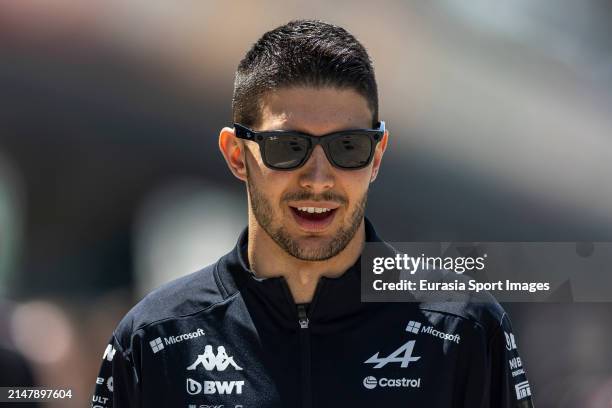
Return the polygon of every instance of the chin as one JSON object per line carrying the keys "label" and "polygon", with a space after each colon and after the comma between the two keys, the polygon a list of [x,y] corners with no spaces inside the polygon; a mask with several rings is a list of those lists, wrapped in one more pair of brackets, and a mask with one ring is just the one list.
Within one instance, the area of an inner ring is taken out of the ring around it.
{"label": "chin", "polygon": [[[330,246],[332,242],[332,238],[326,237],[327,238],[319,237],[314,237],[306,240],[311,242],[305,242],[304,243],[304,239],[295,241],[300,252],[301,256],[300,258],[305,259],[316,261],[323,261],[331,258],[329,257],[322,259],[318,259],[322,254],[328,251]],[[313,242],[312,241],[316,240],[318,242]]]}

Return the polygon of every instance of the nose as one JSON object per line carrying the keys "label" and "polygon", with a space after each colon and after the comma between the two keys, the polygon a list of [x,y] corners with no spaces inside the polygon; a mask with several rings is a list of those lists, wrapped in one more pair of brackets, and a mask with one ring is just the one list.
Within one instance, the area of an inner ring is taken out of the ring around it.
{"label": "nose", "polygon": [[333,171],[334,171],[333,167],[326,157],[322,147],[320,146],[316,146],[308,160],[301,169],[301,173],[299,177],[300,186],[311,191],[315,194],[321,193],[334,187],[335,180]]}

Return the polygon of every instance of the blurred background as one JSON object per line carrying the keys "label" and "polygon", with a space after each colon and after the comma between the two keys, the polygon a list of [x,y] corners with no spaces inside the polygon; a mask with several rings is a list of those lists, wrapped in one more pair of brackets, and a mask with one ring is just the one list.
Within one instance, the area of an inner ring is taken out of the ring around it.
{"label": "blurred background", "polygon": [[[73,400],[46,404],[50,407],[88,406],[107,339],[123,314],[151,288],[209,264],[231,249],[246,220],[245,187],[230,175],[217,148],[218,131],[231,123],[230,105],[235,67],[248,48],[264,32],[295,18],[318,18],[344,26],[363,42],[375,62],[382,116],[392,134],[380,177],[371,189],[368,214],[382,237],[390,241],[612,241],[612,3],[599,0],[425,1],[319,1],[301,2],[113,0],[94,2],[83,0],[11,0],[0,3],[0,312],[0,352],[4,385],[36,384],[73,389]],[[612,407],[612,305],[603,303],[507,304],[538,408]]]}

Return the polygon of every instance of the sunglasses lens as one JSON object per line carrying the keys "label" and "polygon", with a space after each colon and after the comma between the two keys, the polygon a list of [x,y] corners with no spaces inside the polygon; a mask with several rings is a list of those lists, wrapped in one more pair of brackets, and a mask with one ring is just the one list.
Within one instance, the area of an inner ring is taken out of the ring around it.
{"label": "sunglasses lens", "polygon": [[279,137],[271,137],[266,140],[265,147],[265,155],[266,161],[270,166],[281,169],[290,169],[298,166],[303,161],[307,154],[309,149],[309,143],[307,139],[297,136],[286,136],[284,135]]}
{"label": "sunglasses lens", "polygon": [[328,146],[330,155],[336,165],[345,168],[356,168],[364,166],[368,163],[372,150],[372,143],[368,135],[362,134],[347,134],[330,141]]}

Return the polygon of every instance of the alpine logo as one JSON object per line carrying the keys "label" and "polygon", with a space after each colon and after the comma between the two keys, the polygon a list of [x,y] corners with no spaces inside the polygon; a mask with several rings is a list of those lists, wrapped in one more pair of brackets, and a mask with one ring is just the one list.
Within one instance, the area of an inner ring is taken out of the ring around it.
{"label": "alpine logo", "polygon": [[392,363],[400,363],[401,368],[406,368],[412,362],[416,362],[421,358],[420,356],[416,357],[412,356],[413,349],[416,341],[412,340],[407,342],[385,358],[379,358],[379,352],[377,352],[367,360],[363,363],[370,364],[375,364],[373,368],[378,369],[383,367],[387,364]]}
{"label": "alpine logo", "polygon": [[192,339],[200,337],[205,335],[204,329],[199,328],[192,332],[182,334],[175,336],[164,337],[162,343],[162,339],[163,338],[159,337],[149,342],[149,343],[154,354],[164,349],[164,345],[169,346],[179,343],[183,341]]}
{"label": "alpine logo", "polygon": [[432,326],[422,326],[422,323],[415,321],[410,321],[405,329],[406,332],[417,334],[422,333],[428,334],[441,339],[454,342],[459,345],[460,340],[460,336],[457,334],[451,334],[442,332],[437,330]]}
{"label": "alpine logo", "polygon": [[237,371],[244,370],[239,366],[238,366],[232,357],[228,356],[224,346],[218,346],[216,356],[211,345],[205,345],[204,353],[199,355],[194,363],[187,367],[187,370],[196,370],[199,365],[202,365],[207,371],[211,371],[215,369],[219,371],[224,371],[231,365]]}
{"label": "alpine logo", "polygon": [[208,395],[215,394],[225,395],[234,394],[242,394],[244,383],[244,381],[214,381],[206,380],[201,383],[190,378],[187,378],[186,388],[188,394],[193,395],[204,394]]}

